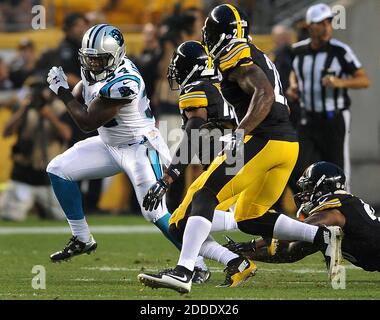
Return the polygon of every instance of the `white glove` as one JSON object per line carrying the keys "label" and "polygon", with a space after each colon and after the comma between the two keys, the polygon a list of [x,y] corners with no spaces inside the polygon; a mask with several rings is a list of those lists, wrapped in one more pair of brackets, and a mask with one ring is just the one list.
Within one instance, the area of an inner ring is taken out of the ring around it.
{"label": "white glove", "polygon": [[242,155],[244,143],[244,138],[241,132],[236,132],[236,131],[231,134],[227,134],[223,136],[218,140],[227,143],[221,153],[222,154],[231,153],[232,157],[236,157],[238,155]]}
{"label": "white glove", "polygon": [[50,70],[48,74],[47,81],[49,84],[49,88],[56,94],[58,94],[58,91],[60,87],[64,88],[69,89],[69,86],[67,82],[67,77],[64,72],[61,66],[59,67],[55,67],[55,66],[50,69]]}

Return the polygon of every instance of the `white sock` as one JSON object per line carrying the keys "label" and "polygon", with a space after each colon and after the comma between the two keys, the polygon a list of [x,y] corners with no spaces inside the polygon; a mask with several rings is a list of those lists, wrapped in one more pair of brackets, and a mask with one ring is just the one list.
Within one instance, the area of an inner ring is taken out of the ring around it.
{"label": "white sock", "polygon": [[78,220],[67,220],[69,224],[73,235],[77,237],[79,241],[86,242],[90,239],[90,231],[87,223],[85,218]]}
{"label": "white sock", "polygon": [[225,211],[215,210],[213,219],[212,224],[211,232],[224,231],[237,229],[237,224],[234,215],[234,213],[229,211]]}
{"label": "white sock", "polygon": [[207,219],[201,216],[192,216],[188,219],[184,233],[183,238],[181,253],[179,259],[178,264],[185,267],[191,271],[193,271],[198,254],[203,243],[209,235],[211,228],[211,222]]}
{"label": "white sock", "polygon": [[229,250],[218,243],[211,237],[213,236],[209,236],[204,242],[201,247],[200,252],[200,254],[206,258],[208,258],[221,263],[227,266],[227,263],[233,259],[239,257],[238,255],[230,251]]}
{"label": "white sock", "polygon": [[208,269],[203,257],[199,255],[196,259],[195,266],[196,267],[197,267],[203,270],[207,270]]}
{"label": "white sock", "polygon": [[273,232],[273,237],[279,240],[292,240],[296,241],[297,240],[304,241],[312,243],[317,232],[319,227],[301,222],[291,218],[283,214],[281,214],[278,218],[275,224]]}

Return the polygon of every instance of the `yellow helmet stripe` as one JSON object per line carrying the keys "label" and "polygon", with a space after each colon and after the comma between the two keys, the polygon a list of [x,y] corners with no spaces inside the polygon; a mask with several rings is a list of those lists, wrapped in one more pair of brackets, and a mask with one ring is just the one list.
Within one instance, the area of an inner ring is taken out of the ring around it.
{"label": "yellow helmet stripe", "polygon": [[208,46],[203,46],[206,53],[208,57],[208,66],[207,64],[208,69],[211,69],[212,67],[212,59],[210,55],[209,56],[209,51],[207,47]]}
{"label": "yellow helmet stripe", "polygon": [[237,22],[237,36],[238,38],[242,38],[242,25],[241,18],[239,13],[235,7],[229,4],[226,5],[232,10],[234,15]]}

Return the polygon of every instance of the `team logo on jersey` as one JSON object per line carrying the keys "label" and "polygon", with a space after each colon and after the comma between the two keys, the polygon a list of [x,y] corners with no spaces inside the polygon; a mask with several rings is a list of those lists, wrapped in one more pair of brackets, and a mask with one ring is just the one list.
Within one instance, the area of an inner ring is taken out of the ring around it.
{"label": "team logo on jersey", "polygon": [[134,94],[134,91],[128,87],[119,87],[118,89],[120,94],[122,97],[126,97],[130,96]]}
{"label": "team logo on jersey", "polygon": [[111,36],[116,40],[120,47],[121,46],[124,44],[124,40],[122,35],[120,31],[116,29],[113,29],[110,33]]}

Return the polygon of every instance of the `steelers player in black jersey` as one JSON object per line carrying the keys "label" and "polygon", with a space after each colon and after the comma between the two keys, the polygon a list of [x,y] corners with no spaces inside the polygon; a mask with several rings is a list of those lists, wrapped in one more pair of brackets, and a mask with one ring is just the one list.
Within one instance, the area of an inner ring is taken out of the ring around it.
{"label": "steelers player in black jersey", "polygon": [[[196,41],[186,41],[176,49],[169,65],[167,77],[172,90],[180,89],[179,106],[183,120],[184,134],[171,163],[164,174],[148,192],[144,199],[143,204],[147,210],[152,210],[159,205],[163,195],[171,183],[183,173],[195,154],[205,169],[222,149],[222,145],[218,140],[225,133],[237,127],[237,119],[233,108],[226,101],[221,94],[218,74],[214,68],[211,59],[207,54],[202,44]],[[253,273],[256,267],[254,263],[228,251],[210,236],[207,240],[207,252],[211,252],[211,256],[203,256],[222,262],[227,266],[233,264],[250,266],[242,272],[230,269],[229,276],[232,280],[224,286],[236,286],[240,284]],[[189,215],[191,211],[191,202],[194,195],[200,187],[200,184],[203,180],[202,175],[191,184],[182,202],[172,215],[169,222],[171,234],[178,242],[182,242],[182,235]],[[195,282],[197,278],[196,274],[203,277],[201,282],[205,282],[209,275],[201,274],[202,271],[196,269],[191,282]],[[230,224],[231,228],[237,228],[233,217],[228,220],[234,220]],[[231,215],[231,212],[218,212],[218,215]],[[145,281],[143,274],[139,279]],[[200,130],[203,130],[204,135],[200,135]],[[161,193],[159,197],[156,193],[157,191]],[[201,253],[205,253],[205,249]]]}
{"label": "steelers player in black jersey", "polygon": [[[281,83],[276,69],[267,56],[254,46],[250,40],[248,19],[240,9],[226,3],[213,9],[208,16],[203,27],[203,41],[210,55],[222,74],[221,90],[223,95],[236,111],[239,123],[236,129],[231,135],[223,138],[228,142],[221,155],[215,158],[207,170],[197,181],[197,190],[192,198],[190,212],[183,235],[182,248],[177,267],[151,276],[149,285],[153,287],[163,287],[189,293],[191,286],[191,281],[195,260],[210,232],[215,208],[224,209],[235,202],[234,214],[239,229],[246,233],[285,240],[300,240],[314,243],[324,252],[330,277],[334,276],[338,268],[341,231],[339,227],[318,227],[300,222],[278,213],[268,211],[281,195],[297,160],[298,152],[297,136],[289,120],[289,109],[281,87]],[[231,266],[228,271],[235,269],[245,270],[252,267],[249,262],[244,265]],[[226,282],[231,280],[227,271]]]}
{"label": "steelers player in black jersey", "polygon": [[[299,208],[298,212],[308,216],[304,222],[315,225],[339,226],[343,229],[342,252],[343,257],[355,265],[367,271],[380,271],[380,218],[375,215],[375,210],[361,199],[346,192],[346,180],[343,170],[334,164],[322,161],[313,164],[307,168],[297,183],[302,191],[295,195]],[[298,241],[294,242],[278,241],[276,250],[271,253],[263,240],[236,244],[231,238],[227,247],[248,257],[255,260],[272,263],[289,263],[298,261],[311,254],[317,252],[318,248],[309,243]]]}

